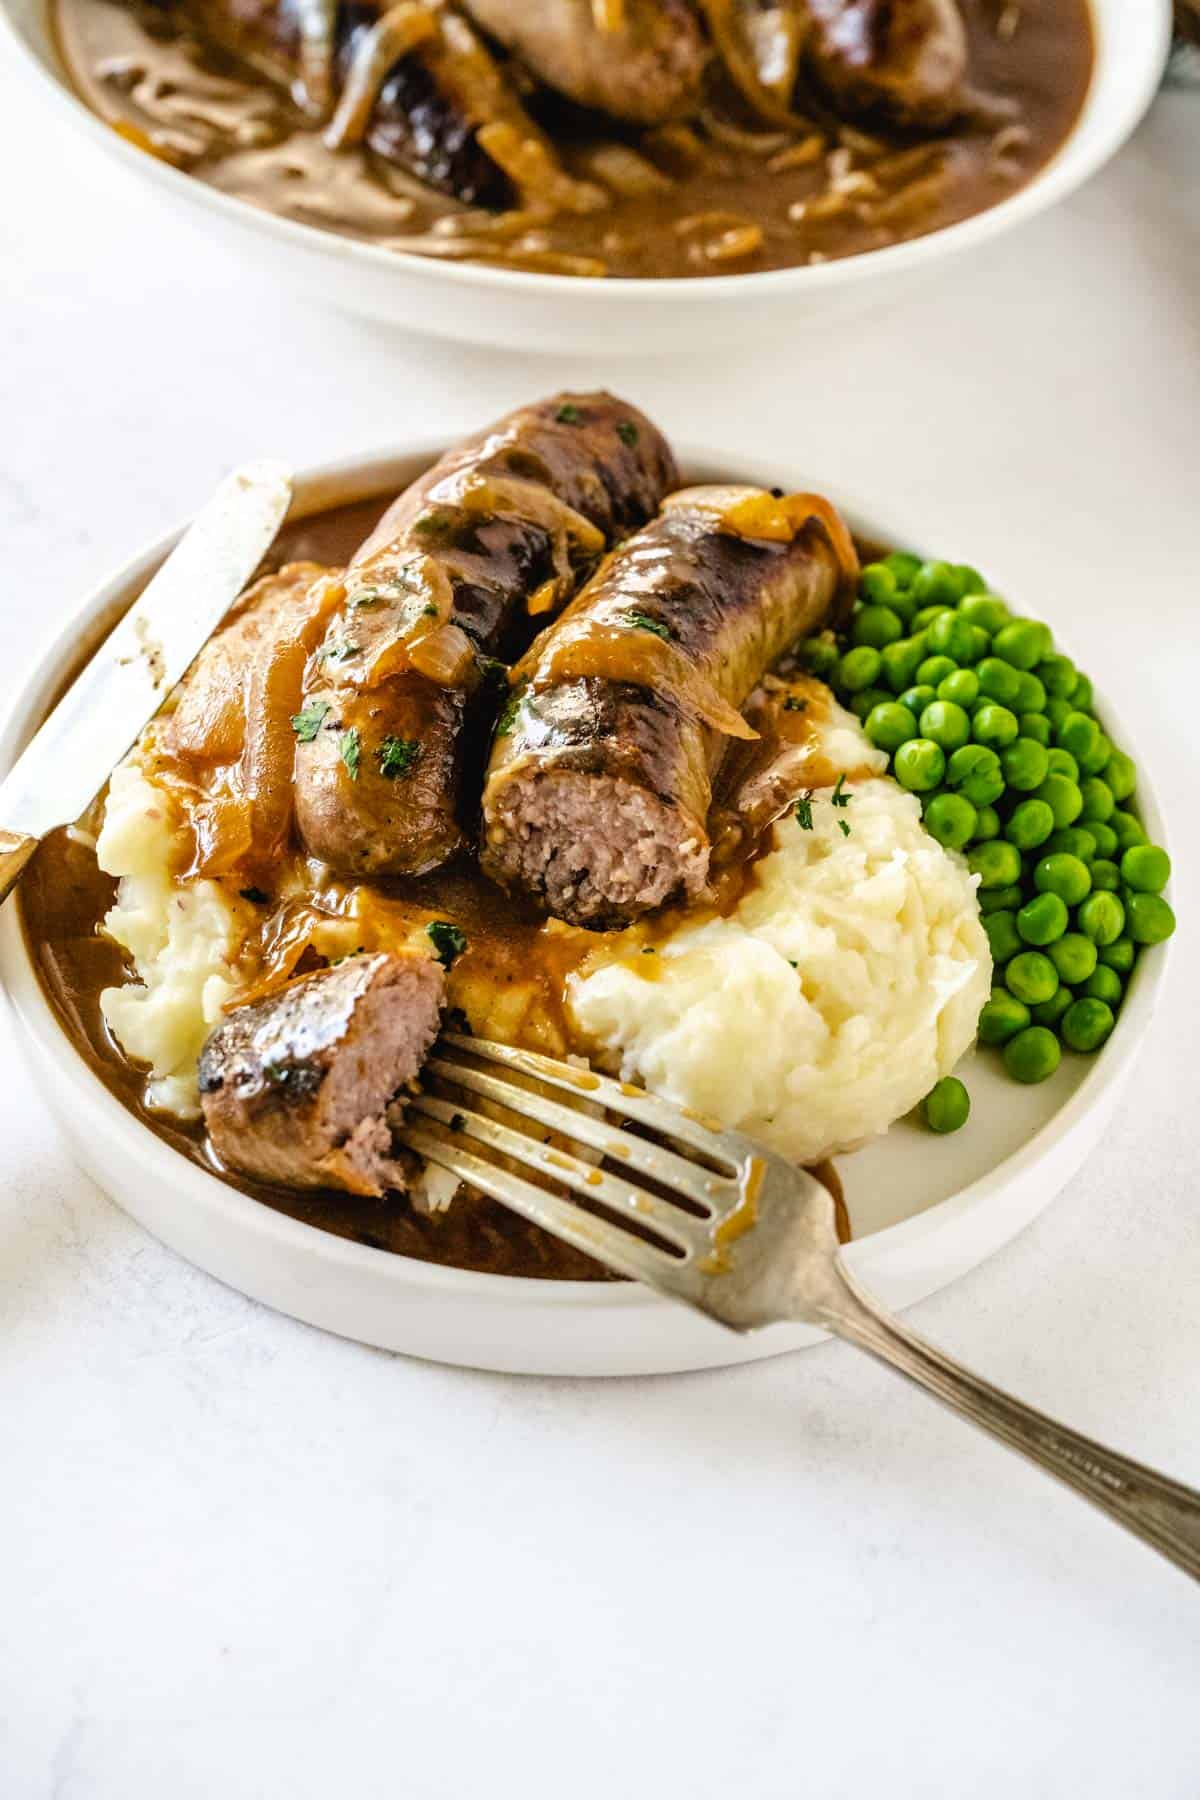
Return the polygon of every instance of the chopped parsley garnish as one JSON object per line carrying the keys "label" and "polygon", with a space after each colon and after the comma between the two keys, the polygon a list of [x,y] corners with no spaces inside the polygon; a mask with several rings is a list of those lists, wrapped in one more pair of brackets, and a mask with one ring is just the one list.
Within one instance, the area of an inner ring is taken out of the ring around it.
{"label": "chopped parsley garnish", "polygon": [[354,641],[343,640],[325,648],[322,652],[322,660],[342,662],[362,653],[362,646]]}
{"label": "chopped parsley garnish", "polygon": [[675,634],[668,625],[637,610],[630,610],[623,615],[624,622],[632,628],[648,632],[664,640],[671,640]]}
{"label": "chopped parsley garnish", "polygon": [[637,425],[628,419],[617,422],[616,431],[619,440],[628,447],[632,448],[639,442],[639,434]]}
{"label": "chopped parsley garnish", "polygon": [[481,678],[486,684],[504,689],[507,688],[508,672],[508,665],[499,659],[480,654],[477,658],[477,665]]}
{"label": "chopped parsley garnish", "polygon": [[345,962],[361,955],[364,953],[364,946],[359,946],[352,950],[344,953],[331,959],[329,966],[331,968],[339,966]]}
{"label": "chopped parsley garnish", "polygon": [[292,717],[291,722],[294,733],[300,742],[305,743],[313,741],[321,727],[329,710],[329,703],[325,701],[314,701],[305,706],[300,713]]}
{"label": "chopped parsley garnish", "polygon": [[421,610],[423,616],[437,616],[439,608],[433,603],[429,602],[424,605]]}
{"label": "chopped parsley garnish", "polygon": [[357,728],[351,728],[341,733],[339,741],[339,754],[352,780],[357,780],[359,772],[361,749],[360,735]]}
{"label": "chopped parsley garnish", "polygon": [[380,775],[387,780],[394,780],[411,772],[421,753],[421,746],[418,740],[389,735],[383,738],[376,752]]}
{"label": "chopped parsley garnish", "polygon": [[794,812],[801,829],[808,831],[813,829],[812,790],[810,789],[796,800]]}
{"label": "chopped parsley garnish", "polygon": [[496,722],[496,734],[502,736],[511,732],[518,716],[524,697],[524,688],[520,687],[513,690],[501,710]]}
{"label": "chopped parsley garnish", "polygon": [[239,889],[240,897],[255,905],[265,905],[270,903],[271,897],[268,893],[254,886]]}
{"label": "chopped parsley garnish", "polygon": [[854,796],[843,791],[845,776],[844,772],[838,776],[831,798],[831,804],[836,808],[843,808],[847,806]]}
{"label": "chopped parsley garnish", "polygon": [[808,701],[793,695],[788,695],[785,699],[783,705],[785,711],[802,712],[807,711]]}
{"label": "chopped parsley garnish", "polygon": [[437,958],[447,969],[468,947],[468,940],[462,931],[450,921],[438,920],[427,924],[426,931],[433,946]]}
{"label": "chopped parsley garnish", "polygon": [[417,518],[412,528],[420,537],[436,537],[447,531],[453,522],[450,514],[444,511],[434,510]]}
{"label": "chopped parsley garnish", "polygon": [[366,609],[380,604],[390,597],[386,592],[376,587],[367,587],[349,595],[345,603],[349,609]]}
{"label": "chopped parsley garnish", "polygon": [[575,425],[581,422],[582,415],[578,407],[568,402],[560,406],[557,411],[555,417],[558,422],[570,425]]}
{"label": "chopped parsley garnish", "polygon": [[839,820],[838,825],[844,837],[851,835],[851,827],[847,821],[843,820]]}

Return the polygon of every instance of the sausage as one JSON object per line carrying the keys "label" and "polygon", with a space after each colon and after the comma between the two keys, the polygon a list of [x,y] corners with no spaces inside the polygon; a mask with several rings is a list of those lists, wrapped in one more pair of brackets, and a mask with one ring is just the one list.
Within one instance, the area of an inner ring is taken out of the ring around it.
{"label": "sausage", "polygon": [[295,804],[299,831],[310,852],[346,875],[421,874],[444,863],[465,841],[462,796],[465,772],[473,754],[480,763],[496,700],[480,673],[505,674],[490,663],[529,642],[529,611],[538,619],[575,591],[605,549],[649,518],[678,475],[662,434],[635,408],[608,394],[560,395],[514,412],[447,455],[396,501],[346,571],[346,597],[310,667],[297,745]]}
{"label": "sausage", "polygon": [[812,28],[806,43],[807,68],[837,108],[854,116],[877,117],[905,126],[935,128],[948,124],[963,107],[968,56],[967,34],[956,0],[803,0]]}
{"label": "sausage", "polygon": [[518,667],[513,700],[499,720],[483,796],[482,866],[503,886],[526,890],[555,916],[597,930],[622,926],[668,901],[695,897],[707,879],[710,847],[706,826],[714,771],[728,737],[754,738],[737,711],[770,667],[797,638],[821,626],[852,594],[856,560],[846,528],[828,503],[808,495],[784,499],[749,488],[698,488],[673,496],[656,519],[619,549]]}
{"label": "sausage", "polygon": [[393,1151],[387,1108],[395,1095],[416,1077],[437,1031],[444,987],[443,969],[430,957],[406,952],[349,957],[342,963],[295,980],[261,1000],[234,1009],[209,1037],[198,1062],[201,1103],[211,1142],[226,1165],[258,1179],[298,1188],[333,1187],[368,1196],[405,1186],[404,1170]]}
{"label": "sausage", "polygon": [[540,80],[578,104],[639,125],[658,124],[695,109],[709,52],[697,18],[685,0],[615,0],[612,25],[600,24],[593,0],[527,0],[515,7],[510,0],[462,0],[465,9],[480,27],[518,57]]}

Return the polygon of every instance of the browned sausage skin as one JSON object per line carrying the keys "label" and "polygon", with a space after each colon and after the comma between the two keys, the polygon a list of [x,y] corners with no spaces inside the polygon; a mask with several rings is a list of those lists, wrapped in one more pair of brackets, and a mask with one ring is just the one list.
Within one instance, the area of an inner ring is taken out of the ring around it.
{"label": "browned sausage skin", "polygon": [[967,34],[956,0],[804,0],[813,28],[807,46],[807,66],[836,105],[859,117],[876,117],[905,126],[945,126],[962,109],[968,58]]}
{"label": "browned sausage skin", "polygon": [[345,875],[421,874],[445,862],[464,842],[461,792],[473,734],[483,733],[490,717],[485,679],[492,658],[510,655],[527,642],[534,624],[572,594],[608,547],[647,519],[677,477],[670,450],[660,433],[637,409],[607,394],[559,395],[511,414],[446,456],[398,499],[354,559],[345,577],[346,596],[308,670],[303,724],[298,734],[295,800],[298,826],[308,850]]}
{"label": "browned sausage skin", "polygon": [[781,499],[750,488],[701,488],[674,495],[655,520],[618,550],[519,666],[513,698],[498,724],[483,799],[482,865],[499,883],[529,891],[555,915],[597,930],[622,925],[670,900],[693,897],[705,884],[710,854],[706,826],[714,769],[728,737],[753,737],[737,711],[765,672],[798,637],[821,626],[851,591],[856,562],[846,529],[828,504],[809,495]]}

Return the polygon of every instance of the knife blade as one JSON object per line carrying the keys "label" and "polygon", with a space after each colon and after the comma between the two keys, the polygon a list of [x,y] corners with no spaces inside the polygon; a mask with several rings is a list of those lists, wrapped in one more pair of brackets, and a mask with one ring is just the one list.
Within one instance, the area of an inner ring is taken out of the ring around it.
{"label": "knife blade", "polygon": [[46,832],[77,820],[198,654],[269,549],[287,512],[292,496],[292,474],[283,463],[265,459],[243,465],[225,478],[141,594],[46,719],[0,785],[0,902],[8,895]]}

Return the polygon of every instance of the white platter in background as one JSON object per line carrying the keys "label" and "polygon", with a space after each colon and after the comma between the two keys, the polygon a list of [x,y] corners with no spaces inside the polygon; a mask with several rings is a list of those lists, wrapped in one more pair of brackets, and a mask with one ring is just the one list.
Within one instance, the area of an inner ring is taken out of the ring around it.
{"label": "white platter in background", "polygon": [[133,146],[97,118],[76,98],[53,44],[46,0],[0,0],[0,20],[16,59],[48,101],[47,130],[58,119],[84,133],[98,151],[114,157],[160,201],[188,215],[206,237],[272,274],[282,295],[301,292],[390,324],[464,342],[561,354],[692,351],[721,343],[761,340],[886,304],[918,281],[933,278],[946,262],[1035,216],[1073,191],[1116,152],[1145,112],[1161,78],[1170,42],[1171,0],[1091,0],[1096,44],[1094,75],[1080,117],[1064,144],[1026,186],[998,205],[935,233],[867,254],[795,269],[698,279],[645,280],[570,278],[442,262],[363,243],[274,215],[230,197]]}
{"label": "white platter in background", "polygon": [[[182,1256],[254,1298],[317,1326],[391,1350],[473,1367],[544,1374],[607,1375],[671,1372],[754,1360],[820,1340],[814,1328],[781,1326],[743,1338],[633,1285],[529,1280],[445,1268],[352,1243],[275,1212],[192,1163],[146,1129],[104,1086],[67,1039],[36,978],[14,903],[0,911],[0,976],[17,1016],[35,1080],[81,1167],[127,1211]],[[963,1275],[1015,1236],[1067,1183],[1104,1132],[1149,1023],[1166,969],[1167,945],[1142,955],[1111,1039],[1097,1056],[1066,1056],[1056,1076],[1037,1087],[1020,1087],[984,1052],[963,1069],[973,1098],[968,1127],[944,1139],[902,1120],[883,1139],[839,1162],[856,1238],[846,1253],[866,1284],[892,1309],[903,1308]],[[139,554],[89,598],[34,666],[0,735],[0,774],[6,772],[58,691],[63,673],[110,630],[177,539],[174,532]],[[292,518],[377,495],[385,499],[430,465],[443,446],[434,442],[318,468],[298,478]],[[812,491],[812,473],[684,448],[680,458],[686,480],[731,479]],[[927,542],[922,522],[861,506],[834,494],[856,531],[872,540],[970,561],[970,545]],[[1138,803],[1152,840],[1166,841],[1152,781],[1113,705],[1101,698],[1106,727],[1139,764]],[[1043,595],[1011,596],[1033,614],[1044,614]],[[1085,662],[1087,645],[1066,645]]]}

